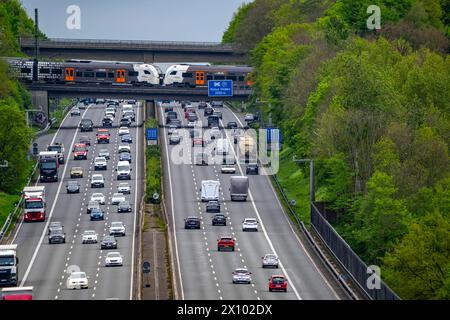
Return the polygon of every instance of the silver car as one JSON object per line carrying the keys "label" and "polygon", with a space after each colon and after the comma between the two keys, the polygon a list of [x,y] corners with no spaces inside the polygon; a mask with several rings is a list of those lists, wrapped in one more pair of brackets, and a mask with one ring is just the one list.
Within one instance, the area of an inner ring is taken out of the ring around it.
{"label": "silver car", "polygon": [[118,192],[124,194],[129,194],[131,193],[131,189],[129,184],[126,182],[121,182],[120,184],[119,182],[118,188]]}
{"label": "silver car", "polygon": [[273,267],[278,268],[279,262],[279,261],[278,257],[274,254],[265,254],[262,258],[262,268],[271,267]]}
{"label": "silver car", "polygon": [[238,268],[232,273],[233,277],[232,280],[233,284],[242,283],[250,284],[252,281],[251,274],[252,273],[247,270],[249,269],[242,268]]}

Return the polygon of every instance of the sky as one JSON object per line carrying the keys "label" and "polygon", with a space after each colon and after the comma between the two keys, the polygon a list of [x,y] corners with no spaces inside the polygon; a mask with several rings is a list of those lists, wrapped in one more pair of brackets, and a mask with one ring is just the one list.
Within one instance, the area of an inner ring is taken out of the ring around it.
{"label": "sky", "polygon": [[[39,8],[39,28],[50,38],[104,39],[125,40],[183,41],[219,42],[234,13],[241,4],[251,2],[249,0],[104,0],[21,0],[21,1],[29,16],[34,19],[34,9]],[[77,20],[76,9],[69,8],[74,5],[78,7],[80,14]],[[67,13],[68,8],[72,10]],[[79,29],[75,28],[79,24]]]}

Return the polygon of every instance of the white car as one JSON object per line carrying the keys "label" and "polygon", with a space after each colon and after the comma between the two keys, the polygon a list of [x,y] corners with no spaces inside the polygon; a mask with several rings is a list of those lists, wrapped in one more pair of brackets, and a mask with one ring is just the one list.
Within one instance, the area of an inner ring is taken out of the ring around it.
{"label": "white car", "polygon": [[67,288],[70,289],[87,289],[88,287],[88,278],[85,272],[72,272],[68,278],[67,279]]}
{"label": "white car", "polygon": [[168,131],[168,135],[170,135],[176,132],[177,132],[177,126],[170,125]]}
{"label": "white car", "polygon": [[131,153],[131,149],[130,145],[126,144],[120,144],[118,148],[118,153],[126,152]]}
{"label": "white car", "polygon": [[83,244],[92,243],[97,243],[98,241],[98,235],[95,230],[87,230],[83,232],[82,237],[82,242]]}
{"label": "white car", "polygon": [[244,232],[247,231],[258,231],[258,221],[254,218],[245,218],[243,222],[242,223],[242,229]]}
{"label": "white car", "polygon": [[102,174],[93,174],[91,178],[91,188],[103,188],[105,184],[104,178]]}
{"label": "white car", "polygon": [[219,128],[217,127],[213,127],[210,129],[210,133],[211,139],[216,139],[221,138],[221,132]]}
{"label": "white car", "polygon": [[197,124],[197,122],[195,121],[190,121],[187,123],[187,127],[190,128],[194,128]]}
{"label": "white car", "polygon": [[125,182],[121,182],[120,184],[119,182],[118,188],[118,192],[124,194],[129,194],[131,193],[131,189],[129,185],[129,183]]}
{"label": "white car", "polygon": [[248,271],[248,269],[242,268],[238,268],[231,274],[233,275],[232,280],[233,284],[242,283],[251,284],[252,280],[251,276],[251,272]]}
{"label": "white car", "polygon": [[75,107],[71,109],[70,115],[73,116],[75,115],[80,116],[81,114],[81,112],[79,108],[77,107]]}
{"label": "white car", "polygon": [[105,265],[106,267],[111,266],[123,266],[123,259],[122,255],[118,252],[108,252],[105,259]]}
{"label": "white car", "polygon": [[112,197],[111,198],[111,204],[113,205],[117,205],[121,202],[126,201],[126,200],[125,196],[121,193],[114,193]]}
{"label": "white car", "polygon": [[105,203],[105,196],[101,193],[93,193],[91,196],[90,201],[97,201],[99,204],[104,205]]}
{"label": "white car", "polygon": [[271,267],[273,267],[278,268],[279,262],[277,255],[273,254],[265,254],[262,258],[262,268]]}
{"label": "white car", "polygon": [[105,157],[99,157],[101,156],[94,158],[94,170],[107,170],[107,161]]}
{"label": "white car", "polygon": [[221,169],[221,173],[233,174],[236,173],[236,167],[233,165],[222,165]]}
{"label": "white car", "polygon": [[108,150],[109,149],[100,149],[99,152],[98,156],[100,157],[104,157],[107,160],[111,159],[110,158],[110,154]]}
{"label": "white car", "polygon": [[120,221],[118,222],[112,222],[109,228],[109,234],[112,235],[116,236],[118,235],[125,236],[126,234],[125,226],[122,221],[121,223]]}
{"label": "white car", "polygon": [[119,136],[126,135],[126,134],[130,134],[130,131],[128,127],[120,127],[118,133]]}
{"label": "white car", "polygon": [[115,113],[116,113],[114,108],[111,108],[109,107],[105,109],[105,115],[113,115],[111,116],[115,117]]}

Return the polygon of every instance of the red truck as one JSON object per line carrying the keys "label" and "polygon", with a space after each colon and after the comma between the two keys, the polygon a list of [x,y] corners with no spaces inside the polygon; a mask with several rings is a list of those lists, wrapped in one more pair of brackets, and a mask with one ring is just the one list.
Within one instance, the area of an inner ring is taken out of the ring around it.
{"label": "red truck", "polygon": [[45,186],[36,186],[34,187],[25,187],[22,193],[23,200],[24,220],[25,222],[36,221],[45,221],[46,211],[46,205]]}
{"label": "red truck", "polygon": [[87,145],[83,143],[78,143],[80,144],[75,144],[72,151],[75,160],[86,159],[87,159],[88,152]]}
{"label": "red truck", "polygon": [[105,143],[109,144],[110,140],[110,134],[108,130],[106,129],[98,129],[96,136],[97,138],[97,143],[99,144],[101,143]]}

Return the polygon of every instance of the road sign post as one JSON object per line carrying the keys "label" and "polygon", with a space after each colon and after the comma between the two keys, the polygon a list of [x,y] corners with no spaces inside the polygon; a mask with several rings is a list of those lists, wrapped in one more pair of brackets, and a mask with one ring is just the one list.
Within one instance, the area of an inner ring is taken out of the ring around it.
{"label": "road sign post", "polygon": [[146,136],[147,144],[150,145],[156,145],[158,140],[158,132],[157,128],[147,128],[146,131]]}
{"label": "road sign post", "polygon": [[233,81],[231,80],[208,80],[208,97],[229,97],[233,96]]}

